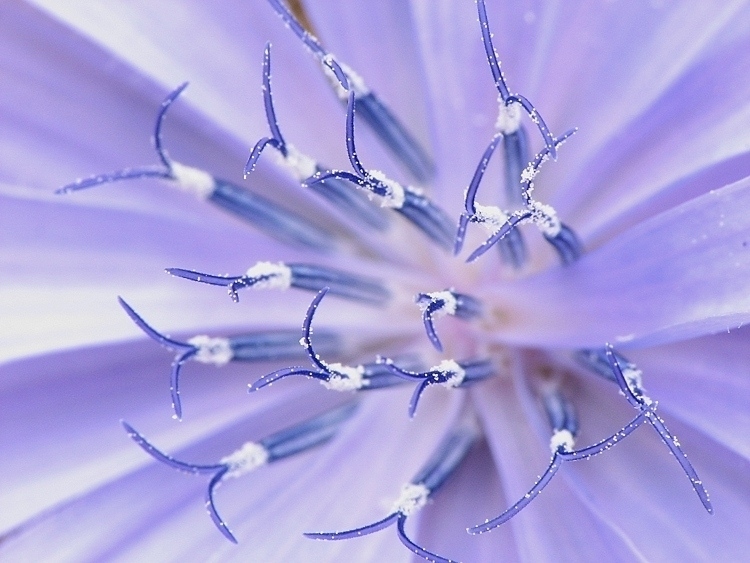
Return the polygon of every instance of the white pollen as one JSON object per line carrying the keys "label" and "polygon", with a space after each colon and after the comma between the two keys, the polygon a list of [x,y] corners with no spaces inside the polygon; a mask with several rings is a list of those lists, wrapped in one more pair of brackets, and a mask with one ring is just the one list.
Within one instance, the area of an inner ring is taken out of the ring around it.
{"label": "white pollen", "polygon": [[286,145],[287,154],[285,158],[279,151],[274,151],[275,156],[277,163],[287,168],[296,180],[302,181],[314,175],[317,171],[317,164],[315,160],[299,151],[292,145],[288,143]]}
{"label": "white pollen", "polygon": [[355,367],[343,365],[339,363],[328,364],[329,370],[333,372],[328,381],[321,381],[321,384],[328,389],[342,392],[358,390],[367,385],[368,382],[364,379],[364,367],[360,365]]}
{"label": "white pollen", "polygon": [[426,505],[430,492],[424,484],[418,484],[408,483],[402,487],[399,497],[394,504],[392,510],[392,514],[397,512],[406,516],[410,516],[418,511]]}
{"label": "white pollen", "polygon": [[500,95],[498,97],[499,111],[495,126],[497,130],[506,135],[514,133],[519,129],[521,123],[522,113],[520,104],[516,103],[512,103],[506,106]]}
{"label": "white pollen", "polygon": [[181,189],[203,199],[207,199],[212,195],[216,188],[216,182],[212,175],[205,171],[197,168],[184,165],[176,161],[171,161],[170,166],[171,172],[174,177],[174,183]]}
{"label": "white pollen", "polygon": [[253,442],[245,442],[239,449],[220,460],[221,463],[229,466],[229,471],[225,474],[225,478],[234,478],[242,476],[267,463],[269,456],[268,450],[260,444]]}
{"label": "white pollen", "polygon": [[501,209],[495,206],[488,206],[476,204],[475,207],[475,216],[478,222],[488,231],[492,234],[497,233],[508,220],[508,215]]}
{"label": "white pollen", "polygon": [[531,164],[529,164],[522,170],[521,175],[521,182],[526,183],[531,182],[536,176],[539,170]]}
{"label": "white pollen", "polygon": [[536,201],[535,201],[528,207],[532,214],[531,220],[546,236],[555,237],[560,233],[561,227],[561,223],[553,207]]}
{"label": "white pollen", "polygon": [[260,261],[246,271],[245,276],[253,278],[264,276],[268,278],[255,283],[252,287],[256,289],[273,289],[286,290],[291,286],[292,276],[292,271],[290,267],[280,262],[276,263]]}
{"label": "white pollen", "polygon": [[361,97],[370,93],[370,90],[365,83],[362,77],[347,65],[337,60],[333,55],[329,53],[321,60],[324,72],[336,94],[342,101],[348,101],[348,92],[341,84],[333,71],[328,65],[333,61],[337,62],[339,66],[343,71],[349,81],[349,85],[353,90],[357,97]]}
{"label": "white pollen", "polygon": [[642,371],[636,368],[627,368],[623,370],[623,375],[626,382],[631,389],[642,390]]}
{"label": "white pollen", "polygon": [[569,452],[573,450],[575,440],[571,432],[565,429],[555,431],[550,440],[550,448],[552,453],[556,453],[562,446],[562,452]]}
{"label": "white pollen", "polygon": [[450,378],[442,384],[449,388],[456,388],[462,384],[466,376],[466,372],[455,360],[443,360],[438,365],[431,368],[431,370],[439,371],[444,374],[452,374]]}
{"label": "white pollen", "polygon": [[223,366],[233,359],[233,352],[229,340],[222,337],[210,337],[206,335],[198,335],[186,341],[191,345],[199,349],[194,357],[197,362]]}
{"label": "white pollen", "polygon": [[405,196],[406,192],[404,187],[397,182],[390,179],[381,171],[377,170],[368,170],[367,175],[373,178],[384,185],[385,185],[387,192],[385,196],[378,196],[370,193],[370,197],[379,198],[381,207],[399,209],[403,207],[405,200]]}
{"label": "white pollen", "polygon": [[446,290],[444,291],[434,292],[425,294],[429,297],[430,301],[424,301],[419,302],[419,306],[422,311],[426,310],[430,303],[438,300],[443,301],[444,305],[433,312],[433,317],[439,317],[447,315],[453,315],[456,313],[457,305],[457,299],[451,291]]}

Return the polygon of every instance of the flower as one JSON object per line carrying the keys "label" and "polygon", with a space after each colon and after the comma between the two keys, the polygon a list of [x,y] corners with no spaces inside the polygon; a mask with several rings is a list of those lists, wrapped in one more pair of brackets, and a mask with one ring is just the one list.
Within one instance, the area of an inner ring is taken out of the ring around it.
{"label": "flower", "polygon": [[[748,547],[748,388],[744,380],[748,297],[748,8],[745,3],[694,5],[592,2],[570,5],[488,2],[487,13],[509,85],[531,100],[552,131],[541,135],[501,90],[501,110],[471,1],[302,3],[323,43],[366,80],[432,156],[436,173],[422,192],[402,188],[410,174],[365,125],[367,107],[348,113],[364,172],[347,159],[344,106],[331,95],[324,73],[265,3],[113,3],[100,7],[40,1],[1,8],[8,30],[1,34],[3,239],[6,252],[4,357],[1,418],[4,473],[1,554],[7,559],[111,559],[400,560],[410,555],[388,530],[347,541],[326,541],[329,531],[361,527],[381,519],[401,526],[424,549],[461,560],[741,559]],[[309,233],[333,232],[333,253],[290,247],[156,181],[133,182],[57,197],[49,192],[81,175],[154,161],[145,139],[164,94],[188,78],[192,84],[170,107],[163,140],[170,154],[192,168],[159,168],[205,194],[219,175],[309,219]],[[237,334],[251,326],[265,336],[305,324],[310,331],[295,335],[324,359],[298,369],[341,389],[377,376],[419,382],[420,396],[411,385],[363,392],[357,411],[333,410],[346,396],[281,370],[306,359],[184,368],[182,423],[171,420],[167,395],[168,355],[151,341],[140,338],[114,296],[120,295],[148,326],[181,335],[166,344],[216,364],[227,358],[227,341],[190,337]],[[259,94],[262,52],[270,38],[275,110],[282,133],[299,148],[281,156],[310,171],[304,155],[347,172],[387,208],[392,230],[384,233],[355,221],[275,166],[265,151],[245,182],[240,171],[250,145],[270,133]],[[535,151],[576,125],[580,130],[533,179],[534,197],[498,208],[502,169],[489,167],[473,201],[463,195],[489,143],[511,138],[519,114]],[[490,251],[470,265],[446,252],[440,213],[425,202],[435,203],[455,221],[462,213],[470,252],[484,240],[477,223],[495,234],[513,219],[534,221],[552,245],[533,228],[511,229],[499,243],[509,259]],[[325,445],[245,475],[278,453],[266,438],[291,425],[308,438],[312,427],[295,426],[327,410]],[[272,279],[294,287],[322,274],[333,292],[351,286],[378,301],[381,289],[391,295],[386,307],[296,290],[255,293],[243,286]],[[479,537],[464,530],[496,517],[526,493],[549,462],[550,436],[556,476],[542,494],[508,522]],[[684,476],[653,427],[679,447],[657,417],[662,416],[708,489],[716,514],[706,515]],[[239,304],[221,300],[211,287],[159,275],[163,267],[203,273],[242,272],[252,264],[254,273],[232,277]],[[150,443],[205,475],[185,477],[144,455],[117,423],[122,418],[142,448]],[[643,426],[590,462],[561,463],[579,450],[617,433],[629,423]],[[226,522],[240,546],[218,534],[200,505],[208,480],[230,478],[215,495],[215,523]],[[349,69],[322,54],[320,61],[349,86],[360,99],[367,93]],[[464,462],[453,467],[445,454],[421,480],[415,475],[436,449]],[[245,386],[270,373],[285,380],[247,396]],[[411,161],[414,176],[430,174],[417,155]],[[433,499],[429,484],[448,478]],[[340,270],[360,277],[344,284]],[[439,445],[458,428],[453,445]]]}

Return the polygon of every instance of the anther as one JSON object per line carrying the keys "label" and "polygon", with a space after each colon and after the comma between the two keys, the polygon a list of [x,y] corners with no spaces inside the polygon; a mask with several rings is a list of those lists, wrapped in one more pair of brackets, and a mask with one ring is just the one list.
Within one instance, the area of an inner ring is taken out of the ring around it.
{"label": "anther", "polygon": [[383,102],[365,83],[362,77],[325,50],[317,38],[307,31],[280,0],[269,0],[270,4],[284,22],[303,43],[311,53],[321,64],[324,72],[329,79],[338,97],[345,101],[347,92],[357,95],[357,108],[366,122],[389,150],[409,171],[420,183],[427,183],[434,175],[435,166],[428,154],[408,131],[404,125]]}
{"label": "anther", "polygon": [[147,453],[157,460],[175,469],[194,474],[211,474],[206,493],[205,504],[208,512],[217,529],[231,542],[237,543],[237,540],[216,508],[214,496],[215,489],[227,479],[240,477],[260,467],[321,445],[332,438],[347,419],[351,417],[356,409],[356,403],[349,403],[298,424],[270,435],[257,442],[246,442],[239,449],[224,457],[216,464],[201,465],[180,461],[162,452],[149,442],[131,426],[122,420],[122,424],[129,436]]}
{"label": "anther", "polygon": [[457,362],[453,360],[444,360],[425,371],[418,372],[405,369],[396,365],[392,359],[381,357],[377,361],[384,365],[396,376],[411,382],[417,382],[417,386],[414,391],[410,400],[408,411],[410,417],[413,417],[422,394],[429,385],[441,384],[449,388],[464,387],[491,377],[496,373],[490,360],[476,360]]}
{"label": "anther", "polygon": [[306,218],[295,214],[264,198],[226,180],[216,178],[206,171],[180,163],[170,158],[163,146],[162,137],[162,125],[168,110],[188,84],[184,83],[168,95],[162,103],[157,116],[153,139],[155,149],[162,167],[151,167],[129,168],[82,179],[58,189],[56,193],[67,193],[124,180],[155,178],[167,181],[171,185],[192,194],[237,216],[278,240],[319,250],[331,250],[334,245],[333,235],[309,222]]}
{"label": "anther", "polygon": [[223,276],[207,274],[190,270],[171,268],[165,270],[171,275],[211,285],[227,287],[229,294],[233,301],[239,301],[238,291],[243,288],[286,290],[290,287],[316,292],[325,287],[329,288],[330,293],[344,298],[376,304],[384,303],[390,296],[389,290],[377,280],[326,267],[308,264],[282,263],[265,262],[261,261],[249,268],[243,276]]}
{"label": "anther", "polygon": [[429,340],[438,351],[442,351],[443,347],[434,326],[434,319],[445,315],[454,316],[464,319],[470,319],[480,316],[482,311],[481,303],[476,299],[468,295],[459,293],[449,289],[443,291],[428,293],[420,293],[416,296],[415,301],[422,311],[423,321]]}
{"label": "anther", "polygon": [[[181,397],[179,384],[182,365],[189,360],[212,364],[218,367],[225,365],[230,361],[259,361],[294,358],[300,356],[297,331],[273,331],[229,337],[210,337],[206,335],[198,335],[184,342],[172,339],[155,330],[119,296],[118,301],[133,322],[151,338],[166,348],[175,352],[170,378],[170,388],[174,417],[178,419],[182,417]],[[337,352],[341,344],[334,333],[322,331],[315,336],[319,341],[319,347],[330,353]]]}
{"label": "anther", "polygon": [[331,170],[319,172],[307,180],[306,185],[312,185],[332,179],[345,180],[366,191],[384,207],[393,209],[401,214],[436,243],[444,248],[451,248],[453,243],[453,228],[447,215],[419,190],[412,187],[405,187],[385,176],[380,170],[367,170],[360,161],[356,150],[354,134],[355,96],[350,90],[348,101],[346,131],[346,140],[348,156],[354,172]]}
{"label": "anther", "polygon": [[[279,127],[274,107],[271,85],[270,43],[267,43],[264,51],[263,68],[263,89],[265,112],[271,136],[261,138],[253,148],[244,169],[245,178],[253,171],[262,152],[269,146],[274,147],[277,163],[287,169],[297,181],[301,182],[324,169],[311,157],[300,152],[292,145],[286,142]],[[316,184],[310,188],[346,213],[352,213],[371,227],[382,230],[389,224],[383,214],[376,209],[359,193],[350,189],[346,183],[335,180],[322,184]]]}
{"label": "anther", "polygon": [[318,306],[330,289],[326,287],[319,291],[308,308],[303,324],[303,336],[299,341],[313,365],[313,369],[297,366],[279,369],[264,376],[248,386],[251,393],[289,376],[303,376],[315,379],[327,388],[336,391],[356,391],[368,388],[373,379],[377,379],[376,387],[380,388],[398,384],[402,381],[397,377],[385,377],[384,371],[381,367],[370,364],[363,364],[355,366],[348,366],[338,363],[327,364],[313,347],[311,338],[312,332],[312,322]]}
{"label": "anther", "polygon": [[452,561],[423,548],[408,537],[405,531],[405,523],[408,517],[421,510],[453,473],[464,459],[479,435],[475,421],[466,418],[448,433],[422,468],[409,483],[404,485],[388,516],[374,523],[362,527],[340,532],[328,532],[306,533],[305,537],[322,540],[343,540],[372,534],[396,523],[399,540],[413,553],[429,561],[447,563]]}

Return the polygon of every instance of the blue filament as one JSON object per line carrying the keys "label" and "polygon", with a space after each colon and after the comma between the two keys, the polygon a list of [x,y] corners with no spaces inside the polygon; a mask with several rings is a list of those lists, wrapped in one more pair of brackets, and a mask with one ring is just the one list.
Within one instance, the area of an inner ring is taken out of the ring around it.
{"label": "blue filament", "polygon": [[558,392],[551,392],[543,394],[542,401],[551,427],[554,432],[566,430],[574,437],[578,434],[579,424],[577,414],[571,402]]}
{"label": "blue filament", "polygon": [[[393,155],[398,158],[415,178],[422,183],[428,183],[434,175],[435,166],[428,154],[393,113],[374,92],[369,91],[359,96],[357,102],[358,110],[362,112],[362,117]],[[270,4],[284,22],[318,60],[332,71],[343,89],[349,91],[351,86],[347,71],[323,47],[318,40],[303,27],[280,0],[269,0]]]}
{"label": "blue filament", "polygon": [[337,432],[343,423],[352,416],[357,407],[357,402],[348,402],[342,406],[305,421],[299,424],[277,432],[257,442],[268,451],[268,463],[275,461],[306,451],[331,439]]}
{"label": "blue filament", "polygon": [[[343,423],[352,416],[356,409],[356,403],[348,403],[298,424],[270,435],[258,442],[268,454],[265,464],[271,463],[308,450],[327,442],[337,433]],[[206,508],[217,529],[231,542],[238,543],[228,526],[216,509],[214,495],[215,489],[233,468],[229,463],[221,463],[204,465],[180,461],[162,452],[154,446],[142,435],[126,422],[121,422],[127,433],[143,450],[158,461],[178,470],[193,474],[213,474],[208,484],[205,499]]]}
{"label": "blue filament", "polygon": [[[381,304],[389,299],[391,292],[376,280],[327,267],[308,264],[285,264],[291,271],[290,287],[317,292],[325,287],[329,288],[330,293],[344,298],[376,304]],[[258,284],[262,284],[273,278],[275,274],[229,276],[215,275],[177,268],[165,269],[169,274],[194,281],[212,285],[227,287],[229,294],[233,301],[238,302],[239,298],[238,291],[243,288],[252,287]]]}
{"label": "blue filament", "polygon": [[[447,249],[451,248],[453,244],[453,228],[450,220],[444,212],[425,196],[408,187],[401,187],[404,191],[404,201],[402,205],[393,209],[405,217],[414,225],[440,246]],[[331,170],[318,172],[306,181],[307,186],[333,179],[339,179],[347,181],[370,192],[376,196],[388,199],[391,194],[391,188],[382,181],[377,178],[363,166],[357,154],[354,135],[355,97],[354,91],[350,91],[348,101],[346,131],[346,141],[348,154],[354,173],[340,170]]]}
{"label": "blue filament", "polygon": [[[432,497],[455,471],[460,464],[465,458],[471,447],[478,438],[478,433],[473,426],[464,423],[451,430],[441,442],[428,460],[411,481],[411,484],[424,486],[427,490],[428,498]],[[402,544],[415,554],[429,561],[444,563],[450,563],[454,561],[431,552],[420,546],[408,537],[404,527],[409,514],[396,511],[377,521],[368,525],[340,532],[328,532],[304,533],[307,538],[322,540],[345,540],[372,534],[395,524],[397,525],[397,534]]]}
{"label": "blue filament", "polygon": [[332,250],[335,245],[333,235],[309,222],[306,218],[284,209],[272,202],[231,182],[217,178],[215,188],[207,200],[212,203],[250,223],[278,240],[300,246],[304,246],[319,251],[326,252]]}
{"label": "blue filament", "polygon": [[557,252],[561,262],[565,266],[570,265],[579,259],[583,253],[583,246],[576,234],[570,227],[562,223],[558,234],[551,236],[544,234],[544,238],[552,245]]}
{"label": "blue filament", "polygon": [[371,91],[356,98],[356,109],[365,121],[390,150],[394,155],[398,157],[418,182],[427,183],[433,178],[435,170],[434,163],[423,148],[379,97]]}
{"label": "blue filament", "polygon": [[511,205],[520,205],[524,203],[521,188],[521,173],[526,166],[530,159],[530,155],[527,134],[525,129],[522,125],[517,131],[503,135],[503,145],[505,157],[505,182],[506,192],[508,200]]}

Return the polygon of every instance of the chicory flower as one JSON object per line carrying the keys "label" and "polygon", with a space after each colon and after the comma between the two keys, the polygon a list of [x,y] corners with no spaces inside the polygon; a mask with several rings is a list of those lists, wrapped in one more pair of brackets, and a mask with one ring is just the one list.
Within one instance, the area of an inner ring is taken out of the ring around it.
{"label": "chicory flower", "polygon": [[[750,511],[746,321],[750,316],[750,166],[750,10],[744,2],[695,5],[652,2],[519,3],[455,1],[290,2],[301,24],[321,39],[303,44],[266,2],[79,3],[39,0],[2,7],[0,117],[4,269],[0,429],[5,483],[0,494],[0,556],[12,560],[59,559],[406,560],[413,553],[464,560],[695,560],[743,558]],[[126,180],[68,195],[51,194],[80,176],[141,166]],[[155,155],[146,141],[156,116],[165,113]]]}

